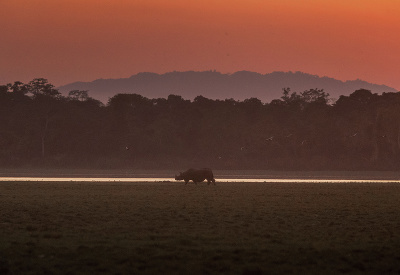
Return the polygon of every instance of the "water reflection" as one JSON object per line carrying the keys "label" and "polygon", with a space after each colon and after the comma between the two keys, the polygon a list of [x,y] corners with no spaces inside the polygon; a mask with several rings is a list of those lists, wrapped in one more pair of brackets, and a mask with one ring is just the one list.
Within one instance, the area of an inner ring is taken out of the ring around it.
{"label": "water reflection", "polygon": [[[176,181],[172,178],[155,178],[151,177],[145,178],[124,178],[102,177],[104,178],[96,177],[0,177],[0,181],[31,182],[111,182],[133,182],[140,183],[138,182],[148,183],[150,182],[155,183],[184,182],[180,181]],[[241,182],[246,183],[386,183],[390,182],[395,183],[400,183],[400,180],[390,179],[321,179],[303,178],[299,179],[293,178],[288,179],[280,178],[217,178],[217,183]]]}

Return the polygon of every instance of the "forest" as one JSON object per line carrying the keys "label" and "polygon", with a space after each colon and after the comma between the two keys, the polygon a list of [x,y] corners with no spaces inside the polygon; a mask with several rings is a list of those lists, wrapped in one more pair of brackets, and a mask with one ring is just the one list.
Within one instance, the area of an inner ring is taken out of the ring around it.
{"label": "forest", "polygon": [[348,96],[341,96],[334,102],[323,89],[312,89],[297,93],[287,88],[282,89],[282,97],[267,103],[251,97],[242,101],[232,99],[212,100],[199,95],[193,100],[186,100],[179,95],[150,99],[138,94],[118,94],[109,99],[106,105],[90,97],[88,91],[74,90],[63,96],[47,79],[37,78],[28,83],[16,82],[0,86],[0,167],[35,167],[112,169],[116,168],[133,169],[185,169],[191,167],[208,167],[214,169],[318,170],[395,170],[400,168],[400,93],[384,93],[380,95],[364,89],[356,90]]}

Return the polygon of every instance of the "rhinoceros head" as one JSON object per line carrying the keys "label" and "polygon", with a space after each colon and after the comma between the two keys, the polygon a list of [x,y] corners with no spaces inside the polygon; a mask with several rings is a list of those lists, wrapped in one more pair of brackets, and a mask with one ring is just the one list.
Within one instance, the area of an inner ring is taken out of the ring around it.
{"label": "rhinoceros head", "polygon": [[179,175],[175,175],[175,180],[183,180],[182,172],[180,172]]}

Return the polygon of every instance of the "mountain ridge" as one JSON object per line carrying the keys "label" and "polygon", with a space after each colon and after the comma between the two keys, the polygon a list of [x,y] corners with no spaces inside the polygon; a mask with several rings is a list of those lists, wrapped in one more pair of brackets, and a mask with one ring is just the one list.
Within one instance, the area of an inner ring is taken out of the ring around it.
{"label": "mountain ridge", "polygon": [[266,103],[281,97],[283,88],[290,88],[295,92],[300,92],[311,89],[324,89],[325,92],[329,93],[331,98],[336,99],[341,95],[348,95],[358,89],[367,89],[379,94],[386,92],[398,92],[397,90],[385,85],[370,83],[361,79],[343,81],[325,76],[321,77],[316,75],[300,72],[275,72],[264,74],[248,71],[240,71],[230,74],[225,74],[215,71],[175,71],[162,74],[147,72],[143,72],[133,75],[128,78],[110,79],[99,79],[89,82],[75,82],[58,87],[58,89],[62,94],[67,95],[70,90],[88,90],[90,96],[107,104],[109,98],[119,93],[134,93],[139,94],[148,98],[165,98],[172,94],[179,95],[186,99],[191,100],[200,95],[212,99],[222,99],[232,98],[236,100],[242,100],[253,97],[257,98]]}

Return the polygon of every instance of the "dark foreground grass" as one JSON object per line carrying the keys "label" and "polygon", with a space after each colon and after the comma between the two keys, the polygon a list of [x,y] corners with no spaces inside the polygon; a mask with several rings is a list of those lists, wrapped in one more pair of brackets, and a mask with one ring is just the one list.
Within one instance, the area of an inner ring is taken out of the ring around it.
{"label": "dark foreground grass", "polygon": [[43,273],[74,274],[97,273],[128,274],[219,274],[276,274],[299,273],[329,274],[344,273],[400,273],[400,184],[352,184],[278,183],[274,184],[258,183],[218,183],[214,186],[174,183],[72,183],[0,182],[0,274]]}

